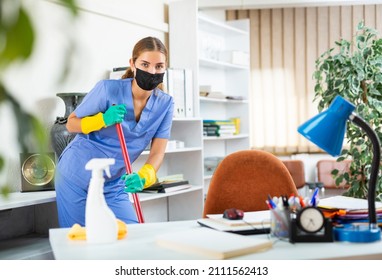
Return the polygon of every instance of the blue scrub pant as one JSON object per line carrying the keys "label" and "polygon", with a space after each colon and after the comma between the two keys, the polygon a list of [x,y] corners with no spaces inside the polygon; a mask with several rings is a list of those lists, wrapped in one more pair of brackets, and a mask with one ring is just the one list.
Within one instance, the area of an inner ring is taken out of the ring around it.
{"label": "blue scrub pant", "polygon": [[[88,185],[85,186],[76,184],[72,178],[67,178],[60,174],[56,174],[55,182],[56,196],[58,215],[58,219],[60,227],[71,227],[76,223],[85,226],[85,213],[86,201],[88,189]],[[117,180],[105,183],[104,192],[106,202],[117,218],[127,223],[137,223],[138,221],[134,208],[129,198],[128,194],[124,192],[124,186],[118,178]]]}

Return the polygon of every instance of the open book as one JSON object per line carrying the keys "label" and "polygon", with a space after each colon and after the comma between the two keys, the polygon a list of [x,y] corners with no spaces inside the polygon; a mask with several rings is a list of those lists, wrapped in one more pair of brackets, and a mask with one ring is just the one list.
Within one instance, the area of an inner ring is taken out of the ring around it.
{"label": "open book", "polygon": [[272,243],[269,239],[253,238],[214,230],[200,227],[184,231],[179,231],[156,236],[156,243],[163,247],[177,251],[193,254],[197,254],[203,257],[208,257],[214,259],[225,259],[247,254],[253,253],[265,250],[272,247]]}

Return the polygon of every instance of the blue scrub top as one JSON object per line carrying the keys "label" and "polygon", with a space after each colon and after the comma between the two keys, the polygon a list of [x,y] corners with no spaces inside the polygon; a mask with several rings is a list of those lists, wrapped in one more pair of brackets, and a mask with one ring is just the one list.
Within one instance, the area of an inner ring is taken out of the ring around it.
{"label": "blue scrub top", "polygon": [[[127,111],[124,120],[121,125],[123,130],[129,155],[130,161],[133,163],[142,152],[149,144],[153,138],[162,138],[169,139],[173,113],[173,100],[171,96],[157,89],[154,90],[142,112],[139,122],[137,123],[135,119],[131,86],[132,79],[124,79],[122,80],[105,80],[98,82],[96,86],[87,94],[79,106],[74,110],[77,117],[82,118],[88,116],[94,115],[100,112],[104,112],[111,106],[115,104],[125,104]],[[92,132],[87,135],[79,133],[66,149],[75,149],[77,157],[91,153],[95,157],[108,157],[115,158],[116,162],[111,168],[112,177],[108,180],[113,180],[125,173],[125,168],[117,131],[115,126],[111,126],[98,131]],[[80,143],[85,142],[82,140],[87,140],[88,146],[84,147]],[[63,154],[64,157],[66,151]]]}
{"label": "blue scrub top", "polygon": [[[168,139],[170,135],[174,105],[172,97],[158,89],[154,89],[141,115],[139,122],[135,120],[132,91],[131,87],[132,79],[124,79],[120,80],[102,80],[87,94],[81,103],[75,110],[76,117],[82,118],[106,111],[112,105],[125,104],[127,111],[124,120],[121,124],[123,131],[131,163],[133,163],[142,152],[150,143],[153,138],[163,138]],[[76,201],[84,205],[84,192],[77,190],[80,188],[87,193],[87,189],[92,172],[85,170],[86,163],[93,158],[115,158],[115,164],[110,167],[111,178],[105,177],[105,192],[123,192],[123,185],[119,179],[126,171],[116,127],[114,125],[88,134],[78,133],[61,154],[57,167],[56,178],[57,201],[59,213],[59,220],[62,226],[71,226],[63,220],[71,220],[61,216],[70,215],[75,215],[75,213],[68,213],[78,210],[71,210],[64,204],[71,200]],[[112,204],[112,198],[107,198],[108,205]],[[62,197],[65,192],[66,198]]]}

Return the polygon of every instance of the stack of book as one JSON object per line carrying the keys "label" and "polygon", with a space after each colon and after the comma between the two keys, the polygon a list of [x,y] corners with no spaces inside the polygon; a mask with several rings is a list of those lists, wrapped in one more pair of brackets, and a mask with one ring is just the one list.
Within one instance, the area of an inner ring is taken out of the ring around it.
{"label": "stack of book", "polygon": [[206,136],[218,136],[216,137],[223,136],[232,136],[238,134],[239,134],[238,128],[234,120],[203,120],[203,135]]}
{"label": "stack of book", "polygon": [[191,186],[188,180],[170,180],[166,181],[162,181],[154,184],[149,187],[144,189],[143,192],[152,193],[166,193],[178,191],[190,188]]}
{"label": "stack of book", "polygon": [[[334,222],[339,224],[358,223],[369,223],[368,200],[364,199],[342,196],[334,196],[319,200],[318,206],[323,212],[326,217],[331,218]],[[375,202],[376,213],[377,217],[377,222],[380,227],[382,227],[382,202]]]}

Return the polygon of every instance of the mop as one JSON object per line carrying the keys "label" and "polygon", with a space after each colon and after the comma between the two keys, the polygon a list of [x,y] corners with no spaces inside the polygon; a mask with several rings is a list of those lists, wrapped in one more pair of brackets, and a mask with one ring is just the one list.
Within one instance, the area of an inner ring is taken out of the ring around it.
{"label": "mop", "polygon": [[[125,140],[122,128],[120,123],[117,123],[116,126],[117,131],[123,156],[127,174],[131,174],[132,173],[132,169],[129,157]],[[132,195],[136,212],[139,223],[144,223],[144,221],[141,207],[139,199],[137,193],[132,193]]]}

